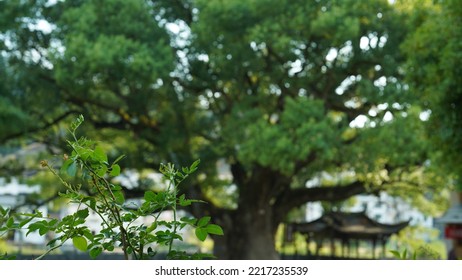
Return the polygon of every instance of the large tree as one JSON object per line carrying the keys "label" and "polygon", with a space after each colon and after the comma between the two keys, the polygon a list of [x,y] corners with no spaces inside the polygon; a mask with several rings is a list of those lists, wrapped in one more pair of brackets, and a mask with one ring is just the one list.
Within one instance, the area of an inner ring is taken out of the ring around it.
{"label": "large tree", "polygon": [[[442,181],[429,170],[428,149],[419,118],[420,110],[403,79],[402,56],[399,46],[407,34],[405,14],[387,1],[322,1],[270,0],[190,1],[95,0],[91,1],[67,1],[51,4],[47,1],[0,1],[0,29],[4,79],[9,80],[2,92],[0,117],[3,122],[0,140],[32,139],[56,148],[62,146],[61,122],[82,112],[91,125],[87,133],[102,139],[112,139],[112,154],[127,153],[126,168],[155,168],[162,160],[185,165],[200,157],[201,169],[185,191],[191,196],[210,201],[193,209],[193,213],[208,214],[225,230],[225,236],[215,239],[215,254],[222,259],[266,259],[278,257],[274,247],[275,232],[290,211],[311,201],[338,201],[360,193],[387,190],[398,195],[413,193],[415,202],[437,199]],[[326,186],[318,179],[318,185],[307,188],[305,183],[312,178],[323,178],[324,173],[336,178]]]}
{"label": "large tree", "polygon": [[462,6],[460,1],[454,0],[425,2],[425,8],[412,18],[411,24],[415,29],[402,46],[408,58],[407,65],[408,78],[413,90],[421,98],[423,108],[428,109],[429,119],[427,130],[435,146],[440,147],[440,151],[435,158],[437,162],[444,170],[452,172],[458,180],[457,185],[462,191],[462,183],[460,175],[462,174],[462,157],[459,153],[462,149],[462,112],[460,108],[462,104],[462,69],[459,64],[462,59]]}

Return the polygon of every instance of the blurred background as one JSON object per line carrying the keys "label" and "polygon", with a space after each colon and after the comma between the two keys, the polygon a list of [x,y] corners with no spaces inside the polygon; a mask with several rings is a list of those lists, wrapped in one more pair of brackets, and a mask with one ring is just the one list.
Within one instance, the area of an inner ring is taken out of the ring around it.
{"label": "blurred background", "polygon": [[[56,177],[39,166],[44,158],[58,169],[69,150],[66,142],[70,122],[81,114],[86,118],[78,134],[100,142],[112,161],[123,153],[122,174],[116,178],[128,199],[141,200],[145,190],[159,190],[163,185],[157,172],[160,163],[171,162],[178,166],[188,166],[197,159],[202,160],[198,171],[183,184],[181,191],[189,197],[208,202],[190,209],[186,215],[207,216],[223,228],[225,234],[202,242],[185,237],[187,249],[213,253],[219,259],[344,258],[395,258],[391,250],[415,252],[420,259],[462,258],[461,174],[462,170],[462,67],[462,6],[458,0],[245,0],[35,0],[1,0],[0,5],[0,206],[17,211],[32,211],[38,209],[47,215],[60,217],[74,210],[59,194],[64,188]],[[51,236],[16,231],[1,234],[0,251],[26,257],[43,253]],[[70,245],[53,253],[65,258],[81,258]],[[90,226],[97,232],[100,221],[89,219]]]}

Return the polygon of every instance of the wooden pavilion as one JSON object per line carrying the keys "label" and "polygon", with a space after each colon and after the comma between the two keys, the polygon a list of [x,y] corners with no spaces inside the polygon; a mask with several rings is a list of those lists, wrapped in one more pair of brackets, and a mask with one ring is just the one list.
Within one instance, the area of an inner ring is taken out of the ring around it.
{"label": "wooden pavilion", "polygon": [[[340,241],[342,248],[342,257],[351,256],[350,251],[352,243],[356,246],[356,257],[359,257],[359,242],[363,240],[372,242],[372,258],[375,259],[375,248],[379,242],[382,246],[382,257],[385,257],[385,245],[391,235],[397,233],[410,224],[409,221],[403,222],[396,224],[383,224],[371,219],[363,212],[352,213],[342,212],[328,212],[316,220],[310,222],[300,223],[291,223],[285,225],[285,233],[284,242],[294,242],[294,233],[301,233],[306,239],[308,245],[310,241],[315,241],[316,249],[315,256],[319,256],[319,251],[325,240],[330,240],[332,258],[334,256],[335,248],[335,240]],[[310,254],[309,247],[307,252]]]}

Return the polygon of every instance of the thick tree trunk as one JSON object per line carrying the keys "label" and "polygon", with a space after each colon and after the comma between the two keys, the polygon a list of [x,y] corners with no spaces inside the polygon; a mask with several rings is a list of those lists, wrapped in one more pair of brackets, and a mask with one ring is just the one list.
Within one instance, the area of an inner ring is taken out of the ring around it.
{"label": "thick tree trunk", "polygon": [[224,229],[225,235],[223,236],[214,237],[214,255],[219,259],[254,260],[279,259],[279,256],[275,249],[274,234],[277,226],[271,215],[271,211],[267,209],[260,209],[260,211],[235,211],[224,214],[218,222]]}
{"label": "thick tree trunk", "polygon": [[258,260],[265,259],[279,259],[279,256],[275,249],[275,245],[274,238],[277,227],[281,221],[281,217],[286,216],[275,213],[274,204],[274,198],[281,186],[288,186],[288,182],[282,180],[286,179],[281,174],[270,169],[259,166],[255,166],[251,173],[247,173],[239,163],[231,165],[234,182],[239,187],[239,193],[238,206],[236,210],[223,211],[218,215],[213,216],[217,218],[216,223],[222,226],[224,231],[224,236],[214,238],[215,242],[214,251],[215,256],[221,259],[254,259]]}
{"label": "thick tree trunk", "polygon": [[239,187],[239,193],[238,206],[236,210],[214,209],[211,214],[214,218],[214,222],[223,227],[224,236],[213,237],[215,241],[214,254],[218,259],[280,259],[275,249],[275,234],[278,226],[284,219],[290,210],[300,206],[309,201],[317,200],[334,201],[347,198],[355,194],[366,191],[364,185],[358,181],[342,187],[318,188],[309,188],[290,189],[291,178],[269,168],[255,166],[251,173],[246,173],[240,164],[235,163],[231,168],[235,184]]}

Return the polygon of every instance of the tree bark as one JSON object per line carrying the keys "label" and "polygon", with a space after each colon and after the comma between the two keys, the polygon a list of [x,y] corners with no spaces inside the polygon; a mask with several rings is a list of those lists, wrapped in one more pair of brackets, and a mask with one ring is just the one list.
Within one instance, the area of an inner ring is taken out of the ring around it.
{"label": "tree bark", "polygon": [[243,170],[239,164],[235,164],[231,167],[234,177],[234,181],[239,188],[239,196],[237,209],[231,211],[223,212],[223,215],[216,215],[215,218],[219,217],[216,222],[223,227],[225,236],[215,238],[214,254],[221,259],[247,259],[251,260],[272,259],[279,259],[279,255],[276,251],[274,244],[274,239],[277,228],[281,221],[279,217],[286,217],[275,212],[274,201],[274,197],[284,189],[280,186],[288,186],[289,181],[283,175],[278,172],[265,167],[259,166],[254,167],[250,176],[244,173]]}
{"label": "tree bark", "polygon": [[251,211],[237,210],[223,215],[217,222],[224,228],[225,236],[214,236],[214,254],[218,259],[233,260],[274,260],[279,259],[279,255],[276,251],[274,244],[274,237],[277,226],[269,209],[261,209],[257,211],[248,209]]}

